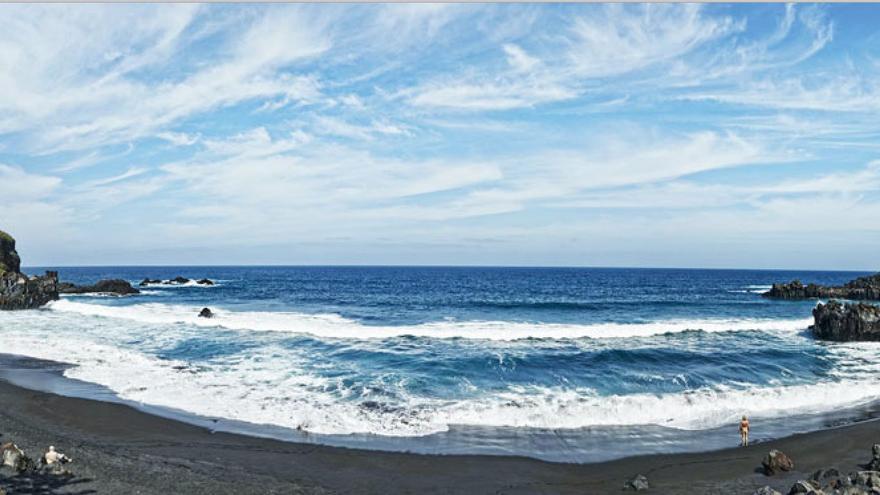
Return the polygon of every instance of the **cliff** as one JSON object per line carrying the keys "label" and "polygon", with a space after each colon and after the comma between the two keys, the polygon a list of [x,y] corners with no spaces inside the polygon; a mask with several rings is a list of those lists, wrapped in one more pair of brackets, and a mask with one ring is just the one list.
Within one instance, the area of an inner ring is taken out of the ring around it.
{"label": "cliff", "polygon": [[48,272],[43,276],[28,277],[20,271],[20,257],[16,251],[14,238],[5,232],[0,231],[0,310],[32,309],[42,306],[50,301],[58,299],[58,292],[57,288],[58,280],[57,272]]}

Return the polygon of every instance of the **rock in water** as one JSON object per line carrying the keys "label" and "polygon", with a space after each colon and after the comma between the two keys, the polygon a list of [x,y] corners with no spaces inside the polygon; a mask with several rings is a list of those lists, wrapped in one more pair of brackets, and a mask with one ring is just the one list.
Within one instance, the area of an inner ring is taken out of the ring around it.
{"label": "rock in water", "polygon": [[810,328],[816,338],[841,342],[854,341],[880,341],[880,307],[863,303],[851,304],[843,304],[834,300],[824,304],[819,304],[813,309],[814,323]]}
{"label": "rock in water", "polygon": [[200,312],[198,316],[201,317],[208,318],[212,318],[214,315],[210,309],[206,307],[200,311]]}
{"label": "rock in water", "polygon": [[139,286],[143,287],[152,284],[158,284],[162,282],[161,280],[145,278],[145,279],[140,282]]}
{"label": "rock in water", "polygon": [[190,280],[190,279],[180,276],[178,276],[174,278],[167,281],[167,283],[172,284],[185,284],[191,281]]}
{"label": "rock in water", "polygon": [[794,467],[793,461],[786,455],[782,452],[774,449],[770,451],[766,457],[762,460],[762,464],[765,474],[769,476],[785,471],[791,471]]}
{"label": "rock in water", "polygon": [[789,283],[773,284],[771,289],[763,294],[763,297],[783,299],[836,298],[854,300],[880,300],[880,273],[874,275],[855,279],[841,286],[824,286],[813,284],[803,285],[798,279]]}
{"label": "rock in water", "polygon": [[214,285],[214,282],[209,279],[205,278],[204,278],[197,281],[197,284],[204,285]]}
{"label": "rock in water", "polygon": [[16,310],[37,308],[51,301],[58,299],[57,280],[57,272],[47,271],[44,276],[29,277],[20,272],[20,258],[15,249],[15,240],[7,233],[0,231],[0,310]]}
{"label": "rock in water", "polygon": [[648,490],[650,486],[647,479],[644,475],[639,474],[630,480],[628,480],[624,486],[624,489],[634,490],[637,491]]}
{"label": "rock in water", "polygon": [[119,279],[110,279],[108,280],[101,280],[92,285],[78,286],[68,283],[62,283],[59,287],[59,292],[66,294],[75,294],[98,293],[120,295],[138,294],[140,291],[132,286],[129,282]]}

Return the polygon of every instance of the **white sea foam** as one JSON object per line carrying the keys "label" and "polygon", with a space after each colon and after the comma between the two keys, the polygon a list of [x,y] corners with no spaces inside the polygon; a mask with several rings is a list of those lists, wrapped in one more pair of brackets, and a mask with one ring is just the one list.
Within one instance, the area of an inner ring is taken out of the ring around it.
{"label": "white sea foam", "polygon": [[[593,389],[538,386],[511,386],[505,391],[457,401],[413,396],[407,392],[402,380],[395,391],[398,399],[387,407],[364,408],[358,403],[370,397],[366,384],[324,377],[305,371],[305,357],[290,349],[269,345],[224,359],[222,363],[199,363],[198,367],[182,361],[165,360],[108,342],[113,337],[84,336],[80,334],[53,334],[47,325],[43,334],[14,330],[4,331],[0,338],[4,351],[79,365],[64,372],[67,376],[107,386],[124,399],[186,411],[195,414],[291,428],[326,434],[366,433],[393,436],[418,436],[445,431],[452,425],[532,427],[537,428],[578,428],[591,426],[656,424],[679,429],[703,429],[732,424],[744,411],[755,417],[771,418],[800,413],[817,413],[863,403],[880,397],[880,383],[862,369],[844,370],[820,383],[789,386],[703,388],[683,393],[643,394],[600,396]],[[869,366],[878,361],[880,346],[865,348],[836,347],[834,351]]]}
{"label": "white sea foam", "polygon": [[794,332],[806,329],[812,322],[811,318],[784,320],[772,319],[740,319],[672,320],[633,324],[609,323],[585,324],[530,323],[494,321],[448,321],[396,326],[371,326],[334,314],[310,314],[290,312],[243,312],[212,308],[216,316],[210,319],[197,317],[200,307],[151,303],[122,306],[91,304],[61,299],[48,305],[52,311],[109,318],[123,319],[154,324],[170,324],[181,323],[203,327],[220,327],[234,330],[271,331],[308,334],[323,338],[368,339],[410,336],[433,338],[466,338],[492,340],[517,340],[531,338],[567,339],[588,338],[619,338],[644,337],[695,330],[711,332],[746,331],[750,330]]}
{"label": "white sea foam", "polygon": [[[223,284],[215,280],[213,284],[200,284],[195,280],[190,280],[185,283],[150,283],[141,285],[140,283],[137,283],[137,286],[141,287],[160,288],[175,288],[188,287],[211,288],[216,287]],[[132,285],[136,285],[133,282]]]}

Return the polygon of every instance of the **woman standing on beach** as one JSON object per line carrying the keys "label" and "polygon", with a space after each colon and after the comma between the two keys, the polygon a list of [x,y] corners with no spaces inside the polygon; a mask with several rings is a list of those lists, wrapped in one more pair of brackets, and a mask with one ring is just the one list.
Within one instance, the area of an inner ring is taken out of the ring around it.
{"label": "woman standing on beach", "polygon": [[748,446],[748,438],[750,426],[749,427],[749,422],[746,415],[743,415],[739,427],[741,439],[741,446]]}

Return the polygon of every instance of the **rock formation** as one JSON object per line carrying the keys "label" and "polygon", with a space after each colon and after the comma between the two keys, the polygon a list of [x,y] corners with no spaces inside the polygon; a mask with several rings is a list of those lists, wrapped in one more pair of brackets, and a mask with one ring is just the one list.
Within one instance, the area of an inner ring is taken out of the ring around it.
{"label": "rock formation", "polygon": [[157,279],[153,279],[145,278],[139,284],[139,286],[143,287],[152,284],[158,284],[162,283],[162,281]]}
{"label": "rock formation", "polygon": [[7,233],[0,231],[0,310],[8,310],[31,309],[39,307],[53,300],[58,300],[57,283],[57,272],[48,272],[43,276],[30,277],[20,272],[20,258],[15,249],[15,240]]}
{"label": "rock formation", "polygon": [[203,307],[198,316],[201,317],[208,318],[212,318],[214,315],[212,311],[209,308],[205,307]]}
{"label": "rock formation", "polygon": [[785,471],[791,471],[794,467],[793,461],[786,455],[782,452],[774,449],[770,451],[766,457],[762,461],[762,466],[766,475],[770,476]]}
{"label": "rock formation", "polygon": [[810,328],[814,336],[819,339],[843,342],[850,341],[880,341],[880,307],[863,303],[845,304],[833,300],[825,304],[819,304],[813,309],[814,323]]}
{"label": "rock formation", "polygon": [[880,273],[874,275],[858,278],[847,283],[842,286],[825,286],[814,284],[803,285],[798,279],[788,283],[774,284],[771,289],[763,294],[764,297],[782,299],[832,298],[855,300],[880,300]]}
{"label": "rock formation", "polygon": [[111,279],[109,280],[101,280],[92,285],[77,286],[71,283],[62,283],[58,285],[58,292],[64,294],[78,294],[97,293],[119,295],[127,295],[141,293],[138,289],[132,287],[130,283],[124,280],[118,279]]}

